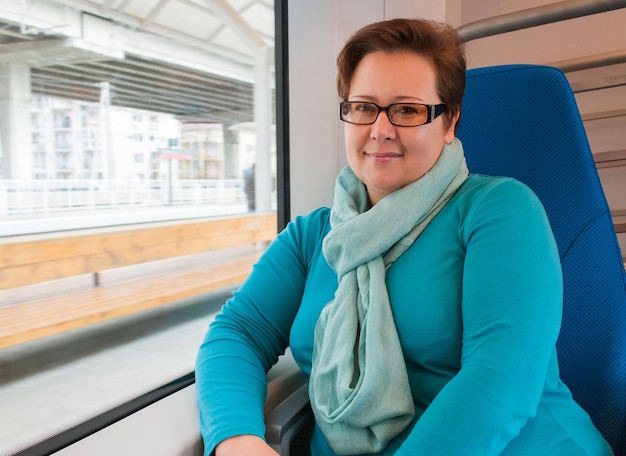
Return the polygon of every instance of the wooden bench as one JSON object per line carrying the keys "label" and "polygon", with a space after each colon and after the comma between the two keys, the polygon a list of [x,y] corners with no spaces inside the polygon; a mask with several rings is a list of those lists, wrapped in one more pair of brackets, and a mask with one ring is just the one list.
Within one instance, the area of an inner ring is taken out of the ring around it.
{"label": "wooden bench", "polygon": [[[0,299],[0,348],[7,347],[171,303],[229,286],[235,286],[243,281],[263,250],[257,246],[272,240],[277,232],[276,214],[268,213],[209,219],[199,221],[159,223],[129,227],[66,232],[61,234],[12,237],[0,239],[0,294],[4,294],[4,302]],[[55,284],[65,279],[81,276],[90,277],[88,283],[83,287],[57,290]],[[52,290],[44,295],[34,295],[26,291],[34,286]],[[106,276],[129,269],[130,273],[110,280]],[[206,252],[217,252],[213,257],[205,258]],[[142,269],[153,269],[142,273]]]}

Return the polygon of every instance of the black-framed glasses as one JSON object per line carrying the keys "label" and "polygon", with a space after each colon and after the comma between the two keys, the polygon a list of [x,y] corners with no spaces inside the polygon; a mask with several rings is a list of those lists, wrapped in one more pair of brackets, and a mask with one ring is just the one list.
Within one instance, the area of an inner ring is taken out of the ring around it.
{"label": "black-framed glasses", "polygon": [[384,107],[379,106],[373,102],[355,101],[344,101],[340,103],[340,119],[345,122],[358,125],[370,125],[375,123],[381,111],[386,111],[391,124],[402,127],[411,127],[423,125],[431,122],[437,117],[447,110],[445,104],[430,105],[418,103],[394,103]]}

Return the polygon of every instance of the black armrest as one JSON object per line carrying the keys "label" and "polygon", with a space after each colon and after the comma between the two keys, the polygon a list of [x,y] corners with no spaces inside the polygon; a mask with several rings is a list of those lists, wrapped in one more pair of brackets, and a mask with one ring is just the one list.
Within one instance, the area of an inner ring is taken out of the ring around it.
{"label": "black armrest", "polygon": [[282,456],[288,456],[292,441],[300,433],[313,418],[309,403],[307,377],[299,368],[288,352],[272,369],[268,375],[268,389],[265,410],[266,434],[266,442]]}

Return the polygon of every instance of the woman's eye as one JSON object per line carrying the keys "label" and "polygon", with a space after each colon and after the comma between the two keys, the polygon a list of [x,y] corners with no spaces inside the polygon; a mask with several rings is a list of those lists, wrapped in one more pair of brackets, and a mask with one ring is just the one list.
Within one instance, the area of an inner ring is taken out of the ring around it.
{"label": "woman's eye", "polygon": [[375,111],[375,109],[372,105],[368,104],[359,104],[355,106],[355,111],[364,112],[371,112]]}
{"label": "woman's eye", "polygon": [[417,108],[413,106],[409,105],[405,105],[400,107],[399,112],[400,114],[405,115],[411,115],[418,114],[419,112]]}

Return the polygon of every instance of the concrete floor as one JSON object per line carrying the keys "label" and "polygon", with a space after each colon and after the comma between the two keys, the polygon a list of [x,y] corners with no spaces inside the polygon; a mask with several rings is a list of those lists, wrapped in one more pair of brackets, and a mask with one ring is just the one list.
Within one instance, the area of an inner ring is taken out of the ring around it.
{"label": "concrete floor", "polygon": [[161,308],[44,339],[0,350],[0,456],[11,455],[33,443],[99,414],[193,371],[197,350],[215,313],[230,296],[232,290],[228,289]]}

